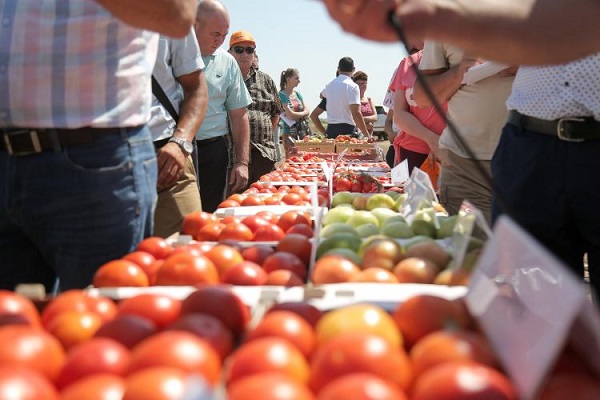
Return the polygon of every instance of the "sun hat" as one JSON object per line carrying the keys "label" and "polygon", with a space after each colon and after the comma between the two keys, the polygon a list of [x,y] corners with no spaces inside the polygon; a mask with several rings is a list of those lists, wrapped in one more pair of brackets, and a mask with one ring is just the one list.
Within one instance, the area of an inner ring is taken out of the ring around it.
{"label": "sun hat", "polygon": [[232,34],[230,38],[230,48],[239,43],[245,42],[249,42],[253,44],[252,45],[256,46],[255,40],[251,34],[245,31],[237,31]]}

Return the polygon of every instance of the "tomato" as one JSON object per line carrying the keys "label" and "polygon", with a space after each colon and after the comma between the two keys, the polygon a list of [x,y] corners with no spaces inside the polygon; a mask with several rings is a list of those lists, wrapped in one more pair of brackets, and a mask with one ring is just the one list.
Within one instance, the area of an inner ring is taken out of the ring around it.
{"label": "tomato", "polygon": [[412,396],[412,400],[517,400],[518,396],[514,387],[507,377],[496,370],[476,363],[454,362],[446,362],[430,369],[424,373],[416,380]]}
{"label": "tomato", "polygon": [[170,367],[152,367],[136,372],[126,378],[124,394],[121,400],[178,400],[184,398],[189,385],[188,381],[189,379],[188,373],[178,368]]}
{"label": "tomato", "polygon": [[240,251],[233,247],[224,244],[220,244],[215,246],[204,255],[211,260],[217,269],[220,276],[229,268],[245,260]]}
{"label": "tomato", "polygon": [[145,317],[134,315],[121,315],[103,324],[96,332],[94,336],[108,338],[115,340],[122,344],[129,349],[131,349],[140,342],[146,338],[151,336],[157,332],[157,328],[153,321]]}
{"label": "tomato", "polygon": [[107,287],[119,287],[123,286],[140,287],[144,287],[149,285],[149,279],[143,270],[136,264],[127,260],[114,260],[102,265],[95,273],[93,279],[93,285],[98,288]]}
{"label": "tomato", "polygon": [[218,222],[218,218],[211,213],[201,211],[198,211],[187,214],[184,218],[182,224],[181,233],[189,235],[195,237],[200,229],[207,224],[212,222],[214,223]]}
{"label": "tomato", "polygon": [[424,258],[413,257],[409,257],[402,260],[393,268],[393,272],[400,283],[413,283],[432,284],[439,271],[439,267],[431,261]]}
{"label": "tomato", "polygon": [[334,179],[333,187],[335,192],[337,192],[350,191],[352,186],[352,185],[349,179],[340,177]]}
{"label": "tomato", "polygon": [[99,315],[103,321],[108,321],[114,318],[117,312],[117,307],[112,299],[102,296],[94,296],[83,290],[77,289],[72,289],[61,293],[47,304],[44,308],[41,314],[43,326],[47,327],[50,322],[57,316],[68,311],[88,311]]}
{"label": "tomato", "polygon": [[117,315],[124,315],[129,314],[138,315],[147,318],[153,322],[159,330],[172,323],[179,317],[181,306],[181,300],[172,297],[167,295],[154,293],[141,294],[122,300],[118,305]]}
{"label": "tomato", "polygon": [[291,210],[286,212],[279,217],[278,226],[282,228],[285,232],[292,226],[298,224],[304,224],[312,226],[312,224],[310,216],[307,212]]}
{"label": "tomato", "polygon": [[271,336],[282,338],[287,340],[295,346],[307,358],[311,355],[316,346],[316,335],[314,329],[308,322],[298,315],[290,311],[282,311],[274,311],[267,313],[254,329],[247,331],[246,340],[251,341],[259,338]]}
{"label": "tomato", "polygon": [[219,282],[219,276],[216,268],[210,259],[204,256],[194,256],[190,254],[181,253],[168,257],[157,272],[156,281],[156,285],[185,285],[208,284],[215,284]]}
{"label": "tomato", "polygon": [[284,374],[275,372],[276,373],[260,373],[239,379],[230,385],[227,391],[227,398],[230,400],[256,400],[258,392],[260,395],[260,400],[315,400],[314,396],[306,386],[295,381]]}
{"label": "tomato", "polygon": [[87,311],[67,311],[56,316],[46,327],[47,331],[56,337],[67,350],[74,346],[91,338],[96,332],[102,324],[102,319],[95,313]]}
{"label": "tomato", "polygon": [[12,367],[21,366],[30,368],[35,370],[43,375],[51,381],[54,381],[58,376],[65,362],[65,352],[59,341],[49,333],[41,329],[20,325],[0,327],[0,365],[8,365]]}
{"label": "tomato", "polygon": [[316,327],[317,338],[320,345],[330,341],[340,334],[352,332],[368,333],[376,335],[383,338],[393,345],[398,346],[402,346],[402,336],[400,331],[396,327],[393,320],[387,312],[378,306],[370,304],[354,304],[333,310],[324,315],[319,321]]}
{"label": "tomato", "polygon": [[291,192],[283,196],[282,200],[285,204],[290,205],[295,205],[303,200],[303,198],[299,194]]}
{"label": "tomato", "polygon": [[276,251],[271,247],[266,245],[255,245],[246,248],[241,251],[241,256],[242,254],[244,260],[251,261],[257,264],[262,265],[264,261],[267,257]]}
{"label": "tomato", "polygon": [[360,268],[350,260],[337,255],[326,255],[321,257],[316,261],[312,272],[311,281],[316,284],[323,284],[348,282],[351,278],[360,272]]}
{"label": "tomato", "polygon": [[270,211],[261,211],[256,214],[256,215],[261,218],[266,220],[269,222],[277,224],[279,220],[279,217],[274,213]]}
{"label": "tomato", "polygon": [[124,375],[129,361],[130,354],[128,349],[120,343],[114,340],[107,338],[94,338],[90,340],[75,346],[68,352],[65,364],[56,382],[57,388],[64,388],[73,383],[87,376],[102,373],[108,373],[116,375]]}
{"label": "tomato", "polygon": [[407,390],[412,382],[412,372],[409,358],[403,349],[376,335],[360,332],[355,332],[338,335],[325,344],[318,347],[311,359],[311,377],[309,386],[317,393],[326,385],[335,379],[347,374],[359,372],[372,373],[383,379],[396,383],[402,390]]}
{"label": "tomato", "polygon": [[7,315],[18,315],[24,317],[27,323],[34,327],[41,327],[41,321],[40,316],[34,303],[26,297],[11,291],[5,290],[0,290],[0,315],[4,316]]}
{"label": "tomato", "polygon": [[242,286],[260,286],[265,284],[267,280],[267,274],[263,268],[259,265],[250,261],[243,261],[231,267],[226,270],[221,277],[221,283]]}
{"label": "tomato", "polygon": [[358,193],[362,193],[363,191],[363,187],[361,182],[357,180],[353,180],[351,183],[351,187],[349,191],[351,192]]}
{"label": "tomato", "polygon": [[246,217],[240,221],[249,228],[254,233],[257,229],[258,227],[263,226],[267,226],[271,224],[268,220],[261,217],[262,216],[255,215],[251,215]]}
{"label": "tomato", "polygon": [[[309,239],[304,235],[297,233],[289,233],[282,239],[281,239],[276,248],[277,251],[288,252],[296,255],[303,261],[305,265],[309,266],[311,255],[312,249],[312,245]],[[312,230],[308,225],[303,224],[295,225],[296,226],[304,226]],[[293,227],[289,228],[292,229]]]}
{"label": "tomato", "polygon": [[259,197],[257,196],[249,195],[239,204],[242,206],[257,206],[264,205],[264,201]]}
{"label": "tomato", "polygon": [[59,396],[54,387],[47,377],[36,371],[27,367],[10,365],[0,366],[0,399],[5,400],[58,400]]}
{"label": "tomato", "polygon": [[122,257],[123,260],[127,260],[132,262],[136,264],[146,272],[152,265],[157,259],[151,254],[145,251],[134,251]]}
{"label": "tomato", "polygon": [[406,344],[409,348],[426,335],[435,331],[444,329],[445,327],[452,326],[459,328],[464,328],[470,320],[466,314],[466,310],[457,303],[441,297],[430,295],[417,295],[408,299],[402,303],[393,311],[392,316],[396,324],[405,337]]}
{"label": "tomato", "polygon": [[265,272],[269,273],[273,271],[281,269],[288,270],[296,274],[304,281],[307,275],[307,266],[299,257],[292,253],[280,251],[277,251],[266,258],[262,265]]}
{"label": "tomato", "polygon": [[298,224],[290,227],[286,232],[287,235],[292,234],[300,234],[307,237],[308,238],[312,238],[314,235],[313,229],[309,226],[304,224]]}
{"label": "tomato", "polygon": [[250,341],[243,344],[230,356],[226,372],[226,381],[228,385],[241,378],[261,373],[270,372],[277,372],[282,373],[296,381],[302,383],[307,383],[309,376],[309,367],[302,353],[293,345],[285,339],[274,337],[265,337]]}
{"label": "tomato", "polygon": [[228,215],[223,217],[222,217],[219,222],[226,225],[234,223],[241,223],[241,219],[240,218],[233,215]]}
{"label": "tomato", "polygon": [[216,317],[228,327],[237,339],[245,329],[250,317],[248,309],[238,296],[233,292],[229,286],[221,285],[217,286],[204,286],[191,293],[182,303],[181,314],[186,315],[192,313],[204,313]]}
{"label": "tomato", "polygon": [[201,375],[212,385],[217,384],[221,371],[221,358],[209,343],[191,333],[182,331],[163,331],[143,341],[132,349],[130,361],[126,373],[131,374],[149,367],[164,366],[179,368],[184,371]]}
{"label": "tomato", "polygon": [[562,373],[551,374],[542,390],[539,400],[561,400],[565,399],[592,400],[600,399],[600,384],[596,378],[587,374],[562,372]]}
{"label": "tomato", "polygon": [[263,226],[259,226],[254,233],[252,240],[256,242],[261,241],[279,241],[284,238],[285,232],[278,226],[274,224],[268,223],[268,225]]}
{"label": "tomato", "polygon": [[269,312],[280,310],[289,311],[294,313],[301,317],[305,320],[314,328],[320,319],[323,315],[323,312],[313,305],[305,302],[281,302],[273,305],[268,311]]}
{"label": "tomato", "polygon": [[225,200],[220,203],[217,208],[228,208],[239,207],[242,205],[236,201],[232,200]]}
{"label": "tomato", "polygon": [[180,317],[177,321],[166,327],[165,330],[176,330],[189,332],[207,341],[217,352],[222,360],[232,352],[234,344],[234,340],[232,332],[217,318],[208,314],[192,313]]}
{"label": "tomato", "polygon": [[229,224],[225,226],[219,235],[218,240],[220,242],[231,239],[241,241],[251,241],[253,234],[250,228],[245,225],[241,223],[235,224]]}
{"label": "tomato", "polygon": [[125,389],[125,380],[122,376],[106,373],[101,373],[82,378],[71,384],[61,391],[61,400],[118,400],[122,399]]}
{"label": "tomato", "polygon": [[283,286],[287,287],[298,286],[303,286],[305,282],[296,274],[292,271],[279,269],[272,271],[267,274],[267,279],[264,285],[273,286]]}
{"label": "tomato", "polygon": [[227,225],[220,223],[209,223],[200,229],[200,230],[194,238],[198,241],[217,241],[221,232],[225,227]]}
{"label": "tomato", "polygon": [[242,196],[244,195],[237,193],[235,193],[231,195],[225,200],[232,200],[237,202],[241,204],[242,201],[244,200],[245,196]]}
{"label": "tomato", "polygon": [[349,373],[333,380],[323,388],[319,393],[318,400],[360,399],[363,400],[409,400],[408,396],[396,385],[389,381],[383,379],[372,373]]}
{"label": "tomato", "polygon": [[412,348],[410,352],[410,356],[413,364],[414,372],[416,377],[431,368],[444,362],[453,361],[474,361],[493,368],[497,366],[496,358],[492,349],[487,341],[480,335],[474,332],[455,330],[450,331],[440,331],[434,332],[420,339]]}
{"label": "tomato", "polygon": [[137,251],[144,251],[149,253],[153,255],[157,259],[164,259],[169,255],[172,250],[172,246],[163,238],[159,237],[149,237],[141,241],[137,247]]}
{"label": "tomato", "polygon": [[396,277],[393,273],[386,269],[377,267],[372,267],[361,270],[357,273],[349,278],[348,282],[360,282],[383,283],[398,283],[398,279]]}

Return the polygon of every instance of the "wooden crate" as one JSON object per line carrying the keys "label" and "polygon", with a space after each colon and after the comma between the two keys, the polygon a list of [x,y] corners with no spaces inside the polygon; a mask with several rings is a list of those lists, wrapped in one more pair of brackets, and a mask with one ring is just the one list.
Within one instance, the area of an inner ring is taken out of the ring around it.
{"label": "wooden crate", "polygon": [[331,153],[335,152],[335,142],[331,141],[320,142],[296,141],[294,146],[299,150],[297,151],[308,152]]}
{"label": "wooden crate", "polygon": [[340,142],[336,142],[336,153],[340,153],[346,149],[348,149],[348,153],[369,153],[375,150],[375,143],[362,143]]}

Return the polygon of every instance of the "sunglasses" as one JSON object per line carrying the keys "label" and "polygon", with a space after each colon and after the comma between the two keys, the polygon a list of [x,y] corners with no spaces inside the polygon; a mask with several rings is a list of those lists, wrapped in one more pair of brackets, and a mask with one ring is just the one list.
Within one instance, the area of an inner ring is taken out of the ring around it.
{"label": "sunglasses", "polygon": [[245,48],[241,46],[234,46],[233,49],[234,52],[238,54],[240,54],[244,53],[244,51],[248,54],[253,54],[255,50],[255,47],[245,47]]}

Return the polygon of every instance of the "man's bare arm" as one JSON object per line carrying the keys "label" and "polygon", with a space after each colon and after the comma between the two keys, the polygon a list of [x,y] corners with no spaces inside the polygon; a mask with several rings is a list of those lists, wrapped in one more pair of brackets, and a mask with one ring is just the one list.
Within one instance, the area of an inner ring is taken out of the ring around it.
{"label": "man's bare arm", "polygon": [[368,131],[366,124],[362,115],[360,111],[360,105],[358,104],[350,104],[350,108],[355,124],[360,132],[364,135],[366,135],[370,138],[372,136]]}
{"label": "man's bare arm", "polygon": [[232,187],[230,189],[234,192],[243,188],[247,185],[248,181],[249,145],[250,147],[250,129],[248,117],[247,108],[242,108],[228,111],[230,120],[232,137],[234,144],[236,159],[234,160],[233,167],[229,179],[229,183]]}
{"label": "man's bare arm", "polygon": [[183,37],[188,34],[191,27],[195,19],[197,0],[94,0],[122,21],[135,27],[149,30],[173,37]]}

